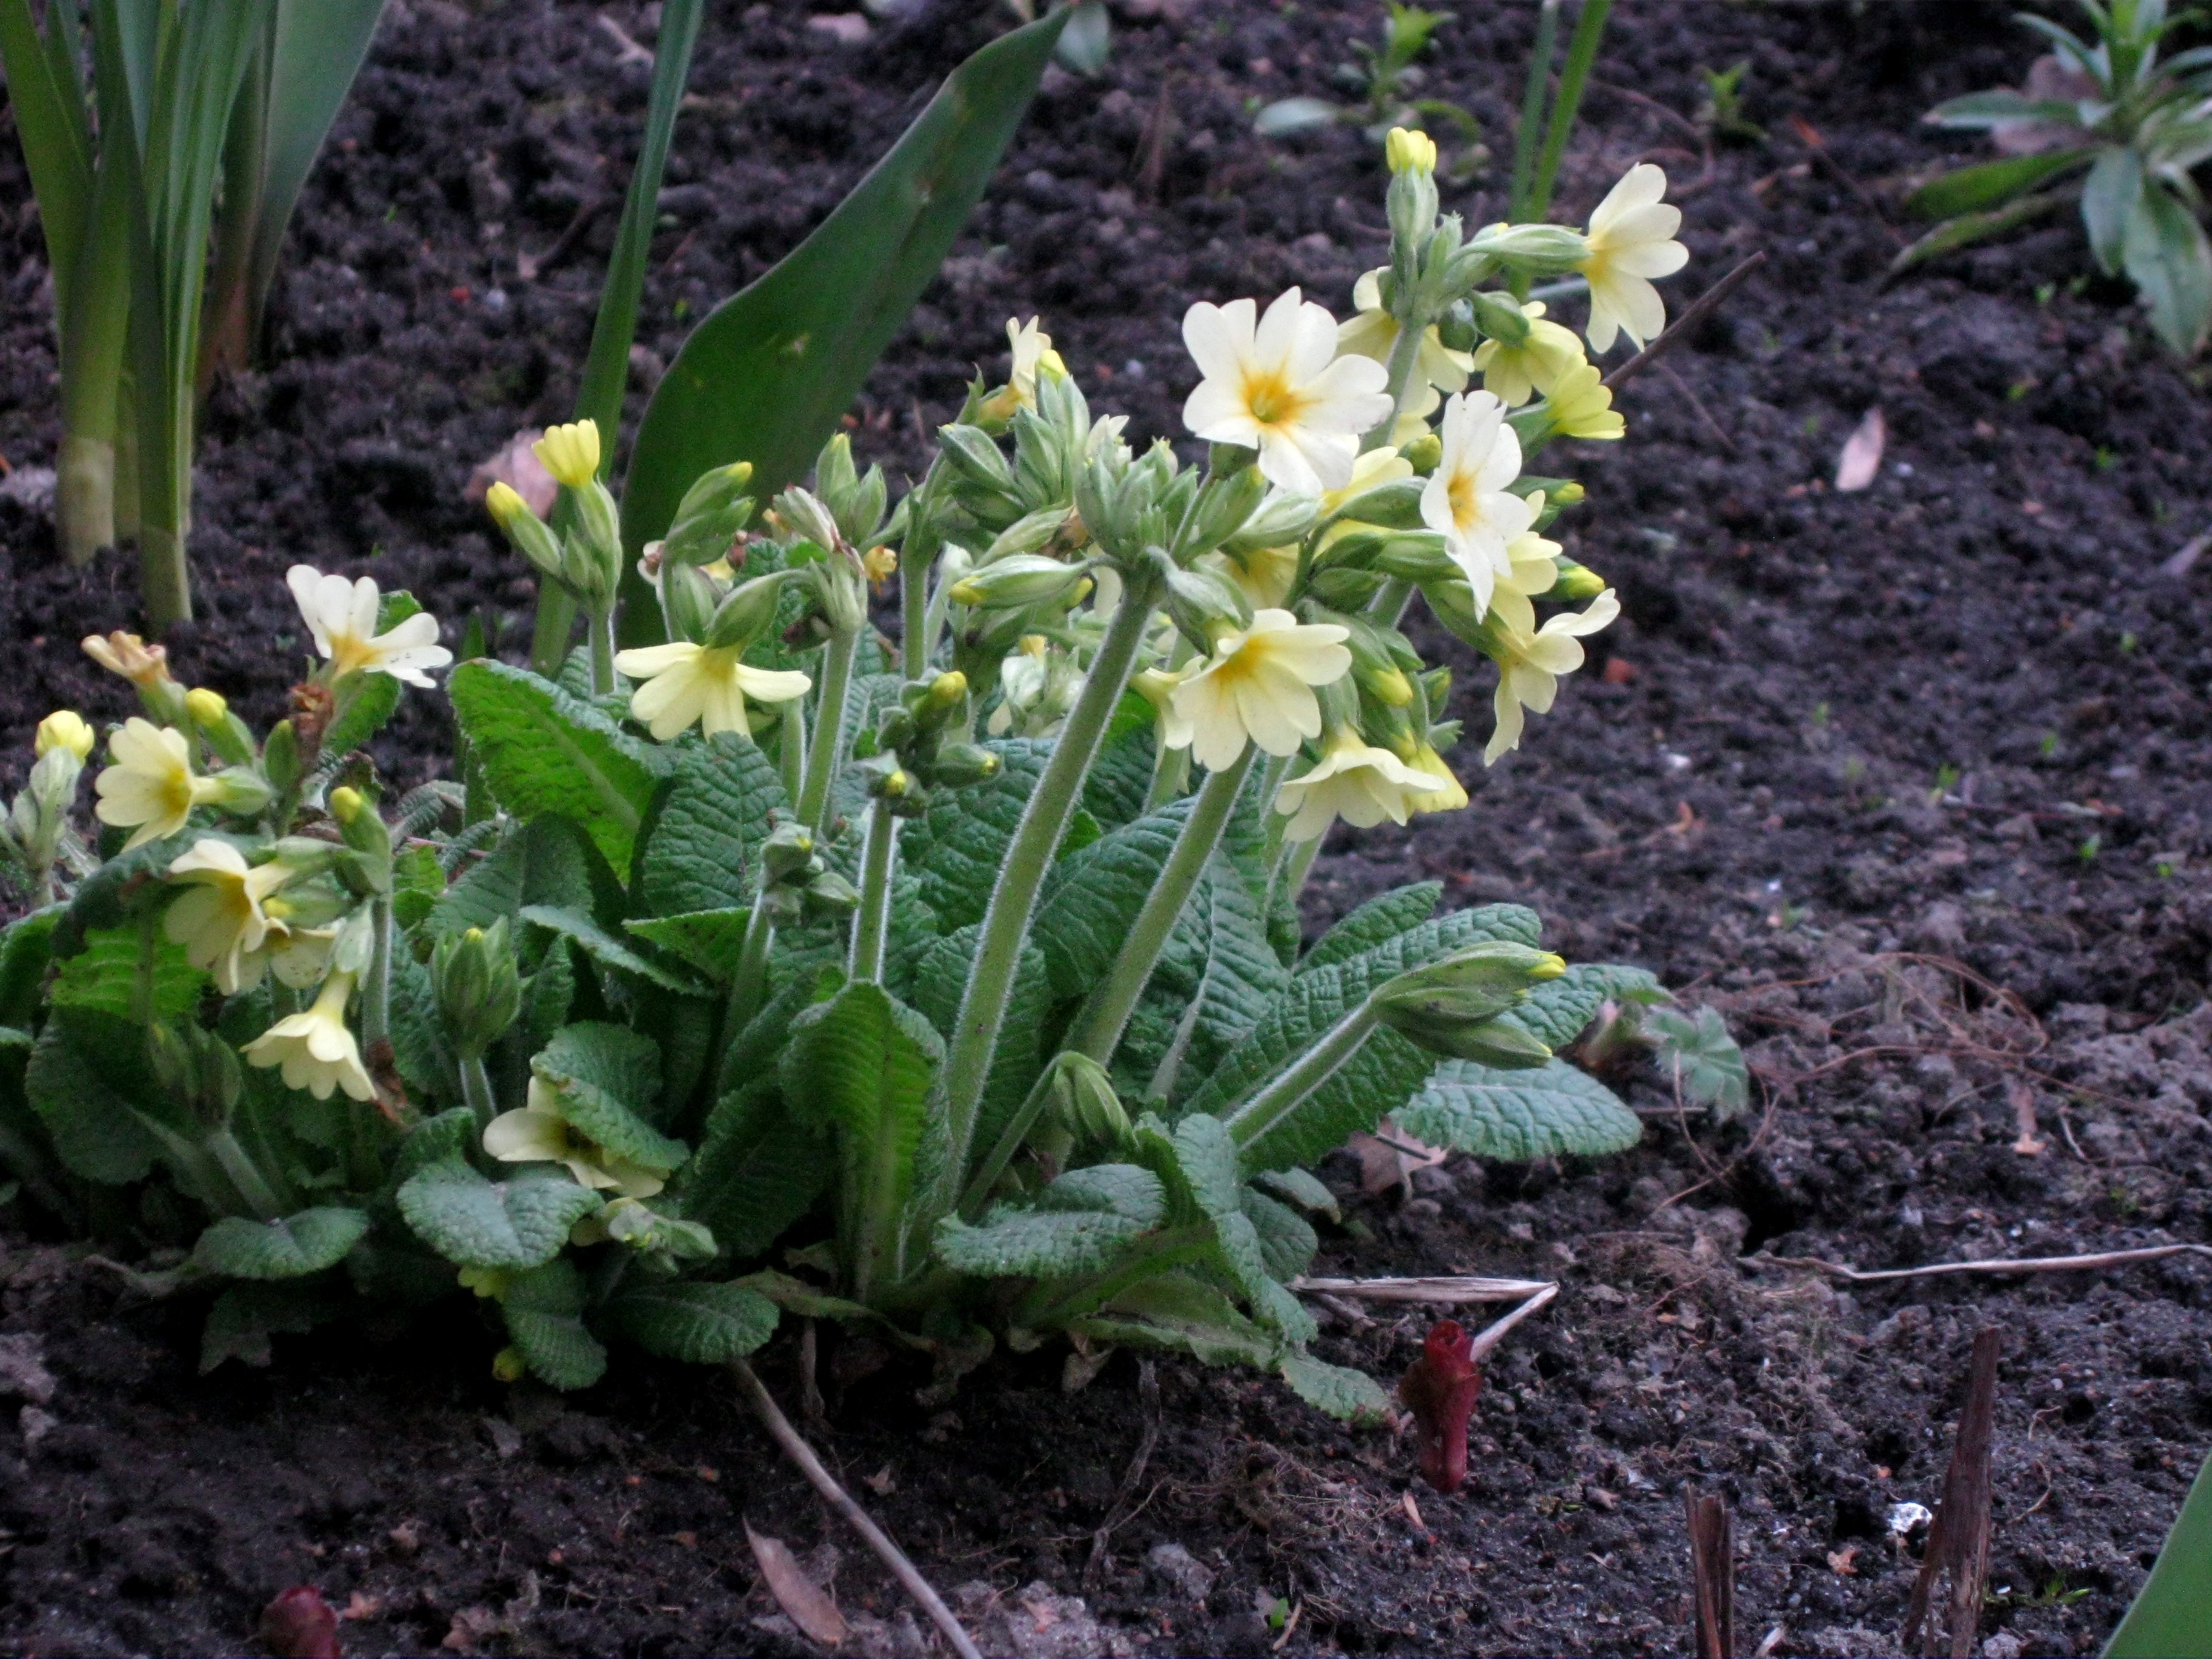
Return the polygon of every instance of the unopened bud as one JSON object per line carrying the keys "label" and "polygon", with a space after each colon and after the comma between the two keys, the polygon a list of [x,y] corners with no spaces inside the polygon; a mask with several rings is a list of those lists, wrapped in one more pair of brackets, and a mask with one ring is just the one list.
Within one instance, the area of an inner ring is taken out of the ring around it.
{"label": "unopened bud", "polygon": [[263,769],[272,786],[280,792],[291,790],[299,781],[301,775],[296,732],[291,720],[279,721],[270,731],[263,749]]}
{"label": "unopened bud", "polygon": [[835,872],[826,870],[812,877],[803,891],[803,913],[811,921],[827,921],[849,915],[860,905],[860,895],[849,881]]}
{"label": "unopened bud", "polygon": [[1504,295],[1482,289],[1469,296],[1474,323],[1485,337],[1500,341],[1507,346],[1519,346],[1525,343],[1530,331],[1529,319],[1521,306]]}
{"label": "unopened bud", "polygon": [[1581,603],[1595,598],[1606,589],[1607,582],[1599,574],[1578,563],[1563,559],[1559,562],[1558,579],[1553,586],[1544,597],[1557,603]]}
{"label": "unopened bud", "polygon": [[701,639],[710,649],[743,648],[772,631],[776,620],[783,587],[793,574],[787,571],[757,577],[738,586],[720,601]]}
{"label": "unopened bud", "polygon": [[1253,619],[1249,602],[1237,585],[1207,569],[1176,569],[1167,578],[1164,607],[1180,631],[1194,644],[1210,653],[1218,635],[1249,627]]}
{"label": "unopened bud", "polygon": [[776,825],[762,846],[764,884],[774,887],[805,869],[816,856],[813,834],[806,825],[793,821]]}
{"label": "unopened bud", "polygon": [[597,477],[601,457],[601,437],[596,422],[588,418],[568,424],[551,427],[532,447],[533,454],[557,482],[573,490],[581,490]]}
{"label": "unopened bud", "polygon": [[1133,1143],[1133,1125],[1104,1068],[1087,1055],[1066,1050],[1054,1059],[1047,1086],[1052,1121],[1068,1133],[1078,1146],[1109,1152],[1125,1150]]}
{"label": "unopened bud", "polygon": [[50,714],[36,728],[33,744],[35,756],[41,759],[58,749],[72,754],[82,763],[88,758],[96,741],[96,735],[90,725],[74,711],[64,709]]}
{"label": "unopened bud", "polygon": [[196,725],[204,728],[216,726],[223,721],[228,713],[228,703],[219,694],[208,688],[196,688],[187,693],[185,700],[186,711]]}
{"label": "unopened bud", "polygon": [[456,1050],[465,1058],[478,1057],[513,1024],[521,1004],[519,970],[508,941],[507,921],[501,917],[488,929],[471,927],[439,940],[433,949],[430,965],[432,982],[442,1021]]}
{"label": "unopened bud", "polygon": [[659,570],[659,581],[664,618],[671,641],[700,642],[706,637],[721,597],[710,579],[696,564],[665,564]]}
{"label": "unopened bud", "polygon": [[519,492],[504,483],[494,483],[486,492],[485,505],[513,546],[542,574],[557,578],[564,574],[564,564],[559,539],[547,525],[538,519]]}
{"label": "unopened bud", "polygon": [[330,792],[326,803],[331,816],[343,826],[349,825],[365,810],[367,802],[360,792],[348,786],[341,786]]}
{"label": "unopened bud", "polygon": [[940,746],[931,763],[930,770],[933,781],[944,787],[956,788],[969,787],[995,776],[1002,767],[999,755],[991,750],[973,744],[950,744]]}
{"label": "unopened bud", "polygon": [[1437,166],[1437,152],[1434,141],[1423,132],[1394,126],[1386,137],[1386,160],[1389,170],[1394,175],[1416,170],[1433,174]]}
{"label": "unopened bud", "polygon": [[495,1379],[505,1384],[520,1382],[529,1370],[527,1362],[520,1349],[511,1345],[500,1350],[494,1358],[491,1368]]}
{"label": "unopened bud", "polygon": [[1416,476],[1425,477],[1432,474],[1440,463],[1442,456],[1442,439],[1431,431],[1401,449],[1400,454],[1413,468]]}
{"label": "unopened bud", "polygon": [[660,545],[664,564],[698,564],[713,562],[726,556],[733,540],[750,518],[754,502],[745,491],[753,472],[750,463],[739,462],[707,471],[688,489]]}
{"label": "unopened bud", "polygon": [[1081,568],[1039,554],[1015,554],[975,570],[953,586],[948,596],[956,603],[973,608],[1015,609],[1046,603],[1071,593],[1084,574]]}
{"label": "unopened bud", "polygon": [[1368,1005],[1381,1022],[1434,1052],[1452,1054],[1480,1038],[1477,1029],[1518,1004],[1532,987],[1565,974],[1566,963],[1554,954],[1507,941],[1485,941],[1397,976],[1370,994]]}
{"label": "unopened bud", "polygon": [[262,776],[243,767],[228,767],[215,774],[212,781],[217,787],[211,800],[223,812],[240,817],[252,817],[265,811],[273,799],[273,790]]}

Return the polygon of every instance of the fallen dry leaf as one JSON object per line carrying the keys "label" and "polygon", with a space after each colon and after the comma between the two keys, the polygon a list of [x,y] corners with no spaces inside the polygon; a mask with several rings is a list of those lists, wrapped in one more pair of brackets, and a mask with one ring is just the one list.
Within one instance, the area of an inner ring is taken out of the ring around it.
{"label": "fallen dry leaf", "polygon": [[1838,492],[1857,491],[1868,488],[1878,475],[1886,445],[1886,423],[1879,405],[1869,409],[1845,442],[1840,454],[1833,485]]}
{"label": "fallen dry leaf", "polygon": [[500,1616],[489,1607],[477,1605],[453,1613],[448,1632],[440,1644],[445,1649],[463,1655],[477,1653],[478,1642],[499,1631]]}
{"label": "fallen dry leaf", "polygon": [[1363,1191],[1376,1195],[1395,1186],[1410,1187],[1410,1175],[1415,1170],[1441,1164],[1449,1155],[1448,1149],[1431,1146],[1403,1133],[1387,1115],[1377,1125],[1379,1134],[1355,1131],[1345,1144],[1361,1162]]}
{"label": "fallen dry leaf", "polygon": [[896,1482],[891,1466],[887,1463],[875,1474],[862,1476],[863,1482],[880,1496],[887,1496],[896,1489]]}
{"label": "fallen dry leaf", "polygon": [[532,428],[518,432],[501,449],[474,467],[464,489],[464,498],[471,504],[481,504],[493,482],[504,482],[518,492],[534,514],[543,520],[551,514],[557,494],[557,483],[538,460],[532,447],[544,434],[541,429]]}
{"label": "fallen dry leaf", "polygon": [[1826,1559],[1830,1570],[1839,1576],[1856,1576],[1855,1561],[1858,1550],[1857,1546],[1850,1545],[1839,1551],[1827,1553]]}
{"label": "fallen dry leaf", "polygon": [[350,1595],[347,1607],[337,1615],[343,1621],[354,1621],[375,1619],[381,1612],[381,1604],[379,1599],[356,1590]]}
{"label": "fallen dry leaf", "polygon": [[747,1522],[745,1533],[768,1587],[784,1613],[811,1638],[825,1645],[835,1646],[844,1641],[849,1627],[832,1598],[806,1574],[783,1541],[756,1532]]}

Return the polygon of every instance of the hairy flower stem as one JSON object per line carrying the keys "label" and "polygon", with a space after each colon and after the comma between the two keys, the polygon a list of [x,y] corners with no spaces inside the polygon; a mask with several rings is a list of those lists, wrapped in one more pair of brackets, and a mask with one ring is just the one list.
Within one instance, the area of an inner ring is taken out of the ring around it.
{"label": "hairy flower stem", "polygon": [[1209,775],[1198,793],[1173,848],[1107,975],[1088,999],[1063,1045],[1106,1066],[1117,1048],[1130,1016],[1224,831],[1257,750],[1250,743],[1231,765]]}
{"label": "hairy flower stem", "polygon": [[274,1221],[284,1213],[284,1207],[228,1127],[214,1130],[205,1139],[205,1148],[247,1206],[264,1221]]}
{"label": "hairy flower stem", "polygon": [[380,1042],[389,1042],[392,950],[393,940],[392,903],[388,896],[374,900],[372,905],[373,951],[368,970],[362,987],[362,1022],[364,1056],[369,1056]]}
{"label": "hairy flower stem", "polygon": [[1377,1018],[1364,1000],[1320,1038],[1265,1089],[1231,1113],[1225,1121],[1238,1146],[1249,1146],[1275,1127],[1310,1095],[1328,1080],[1352,1055],[1377,1025]]}
{"label": "hairy flower stem", "polygon": [[530,655],[531,670],[548,680],[557,677],[570,649],[577,606],[570,592],[549,578],[540,577],[538,586],[538,599]]}
{"label": "hairy flower stem", "polygon": [[863,859],[860,904],[854,919],[848,977],[857,982],[878,982],[881,981],[887,938],[891,883],[899,823],[887,799],[878,799],[871,808]]}
{"label": "hairy flower stem", "polygon": [[757,1012],[764,1000],[768,960],[775,927],[770,917],[766,890],[757,894],[742,943],[739,958],[732,975],[724,1013],[722,1044],[725,1050]]}
{"label": "hairy flower stem", "polygon": [[603,611],[592,611],[588,620],[592,690],[594,697],[610,695],[616,690],[614,660],[616,647],[613,609],[610,608]]}
{"label": "hairy flower stem", "polygon": [[1081,787],[1139,654],[1155,595],[1152,583],[1133,578],[1092,662],[1085,687],[1029,799],[1008,847],[981,927],[976,957],[964,992],[945,1068],[949,1189],[939,1200],[945,1208],[956,1200],[971,1152],[981,1101],[1039,890],[1081,796]]}
{"label": "hairy flower stem", "polygon": [[841,757],[846,703],[862,623],[834,631],[825,649],[817,718],[807,754],[805,770],[797,808],[799,818],[819,836],[828,814],[833,778]]}
{"label": "hairy flower stem", "polygon": [[497,1114],[495,1098],[482,1053],[463,1055],[458,1062],[464,1101],[473,1115],[479,1132],[488,1126]]}
{"label": "hairy flower stem", "polygon": [[1411,400],[1422,340],[1433,319],[1418,314],[1412,318],[1400,318],[1398,332],[1387,365],[1389,378],[1386,388],[1393,401],[1392,413],[1366,434],[1360,446],[1363,453],[1389,443],[1399,418],[1406,412]]}
{"label": "hairy flower stem", "polygon": [[1294,902],[1300,894],[1321,847],[1322,836],[1317,836],[1292,844],[1284,860],[1283,870],[1288,893]]}

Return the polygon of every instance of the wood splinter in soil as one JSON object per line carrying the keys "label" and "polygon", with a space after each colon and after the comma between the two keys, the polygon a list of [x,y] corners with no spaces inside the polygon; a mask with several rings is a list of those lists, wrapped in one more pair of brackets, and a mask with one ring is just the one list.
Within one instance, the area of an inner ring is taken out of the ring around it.
{"label": "wood splinter in soil", "polygon": [[1685,1498],[1694,1591],[1693,1614],[1698,1659],[1733,1659],[1735,1643],[1733,1595],[1735,1583],[1733,1517],[1722,1494],[1686,1490]]}
{"label": "wood splinter in soil", "polygon": [[[1940,1503],[1931,1524],[1923,1565],[1914,1586],[1901,1641],[1905,1651],[1965,1658],[1973,1651],[1990,1559],[1991,1516],[1990,1468],[1996,1369],[2002,1346],[2001,1329],[1993,1326],[1978,1330],[1973,1342],[1966,1401]],[[1939,1579],[1948,1574],[1948,1601],[1930,1626],[1931,1601]]]}

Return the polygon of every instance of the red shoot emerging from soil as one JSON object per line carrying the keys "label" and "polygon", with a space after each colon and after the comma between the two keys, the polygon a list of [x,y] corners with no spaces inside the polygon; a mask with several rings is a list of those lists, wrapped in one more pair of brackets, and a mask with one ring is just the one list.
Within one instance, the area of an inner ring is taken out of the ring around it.
{"label": "red shoot emerging from soil", "polygon": [[314,1587],[301,1585],[287,1589],[274,1598],[261,1614],[258,1634],[262,1644],[278,1659],[340,1659],[337,1615]]}
{"label": "red shoot emerging from soil", "polygon": [[1437,1492],[1450,1494],[1463,1484],[1467,1470],[1468,1423],[1481,1378],[1471,1358],[1472,1335],[1455,1321],[1443,1321],[1433,1327],[1426,1337],[1422,1355],[1408,1367],[1397,1389],[1399,1399],[1414,1415],[1419,1472]]}

